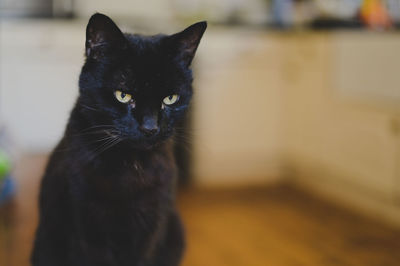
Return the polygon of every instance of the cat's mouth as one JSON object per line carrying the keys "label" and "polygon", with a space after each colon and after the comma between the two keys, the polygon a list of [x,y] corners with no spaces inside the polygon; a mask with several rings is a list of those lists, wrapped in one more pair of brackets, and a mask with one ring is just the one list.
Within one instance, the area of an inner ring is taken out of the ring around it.
{"label": "cat's mouth", "polygon": [[156,148],[161,145],[164,141],[154,140],[127,140],[128,145],[132,148],[134,149],[141,150],[151,150]]}
{"label": "cat's mouth", "polygon": [[124,147],[129,149],[144,150],[151,150],[163,144],[168,138],[169,140],[170,135],[168,130],[160,130],[154,134],[149,134],[139,133],[138,135],[138,130],[134,130],[132,132],[126,128],[122,129],[108,130],[102,130],[106,136],[104,139],[118,139],[118,146],[120,147],[124,146]]}
{"label": "cat's mouth", "polygon": [[163,144],[168,138],[169,137],[158,136],[160,135],[157,135],[149,137],[135,138],[125,137],[123,142],[128,146],[134,149],[145,150],[151,150]]}

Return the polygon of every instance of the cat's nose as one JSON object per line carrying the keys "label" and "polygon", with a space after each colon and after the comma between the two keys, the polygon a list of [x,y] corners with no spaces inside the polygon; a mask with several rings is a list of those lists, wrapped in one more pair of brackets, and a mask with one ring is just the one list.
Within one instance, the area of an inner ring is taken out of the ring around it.
{"label": "cat's nose", "polygon": [[152,136],[156,134],[157,132],[158,134],[158,127],[152,127],[140,126],[140,130],[147,136]]}
{"label": "cat's nose", "polygon": [[142,125],[140,125],[139,129],[147,136],[152,136],[158,133],[159,131],[159,129],[157,121],[158,120],[157,116],[145,116],[143,119]]}

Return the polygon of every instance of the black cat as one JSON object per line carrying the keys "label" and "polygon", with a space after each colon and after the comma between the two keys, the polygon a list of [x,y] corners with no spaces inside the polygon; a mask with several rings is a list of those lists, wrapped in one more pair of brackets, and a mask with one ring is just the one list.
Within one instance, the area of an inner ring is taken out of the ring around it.
{"label": "black cat", "polygon": [[201,38],[207,26],[206,22],[196,23],[178,34],[147,36],[123,34],[110,18],[101,14],[95,14],[89,20],[86,33],[86,60],[79,79],[80,94],[72,111],[64,136],[51,155],[41,186],[40,201],[40,219],[31,259],[33,266],[129,266],[179,266],[184,246],[183,230],[174,204],[175,165],[170,137],[174,134],[174,127],[183,117],[192,96],[192,74],[189,68]]}

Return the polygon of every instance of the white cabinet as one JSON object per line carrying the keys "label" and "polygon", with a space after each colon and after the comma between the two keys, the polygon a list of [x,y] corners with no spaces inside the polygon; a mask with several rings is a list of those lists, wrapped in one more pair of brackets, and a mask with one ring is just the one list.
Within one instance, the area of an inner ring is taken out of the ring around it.
{"label": "white cabinet", "polygon": [[7,126],[22,149],[30,151],[46,151],[53,147],[62,135],[68,116],[78,93],[78,77],[83,60],[85,28],[84,23],[49,20],[23,20],[15,21],[11,20],[1,22],[0,63],[0,117]]}

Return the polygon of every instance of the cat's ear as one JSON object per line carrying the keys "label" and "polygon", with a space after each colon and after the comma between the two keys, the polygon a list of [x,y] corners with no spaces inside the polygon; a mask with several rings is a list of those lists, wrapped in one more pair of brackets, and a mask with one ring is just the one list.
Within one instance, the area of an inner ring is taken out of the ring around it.
{"label": "cat's ear", "polygon": [[99,59],[114,49],[122,49],[127,46],[127,41],[123,34],[116,24],[107,16],[99,13],[96,13],[90,17],[86,30],[86,39],[85,48],[86,46],[85,54],[87,58]]}
{"label": "cat's ear", "polygon": [[203,21],[194,24],[190,26],[184,30],[180,32],[170,36],[169,38],[172,42],[174,47],[176,50],[178,58],[183,62],[186,67],[189,67],[192,61],[198,46],[203,35],[207,27],[207,22]]}

